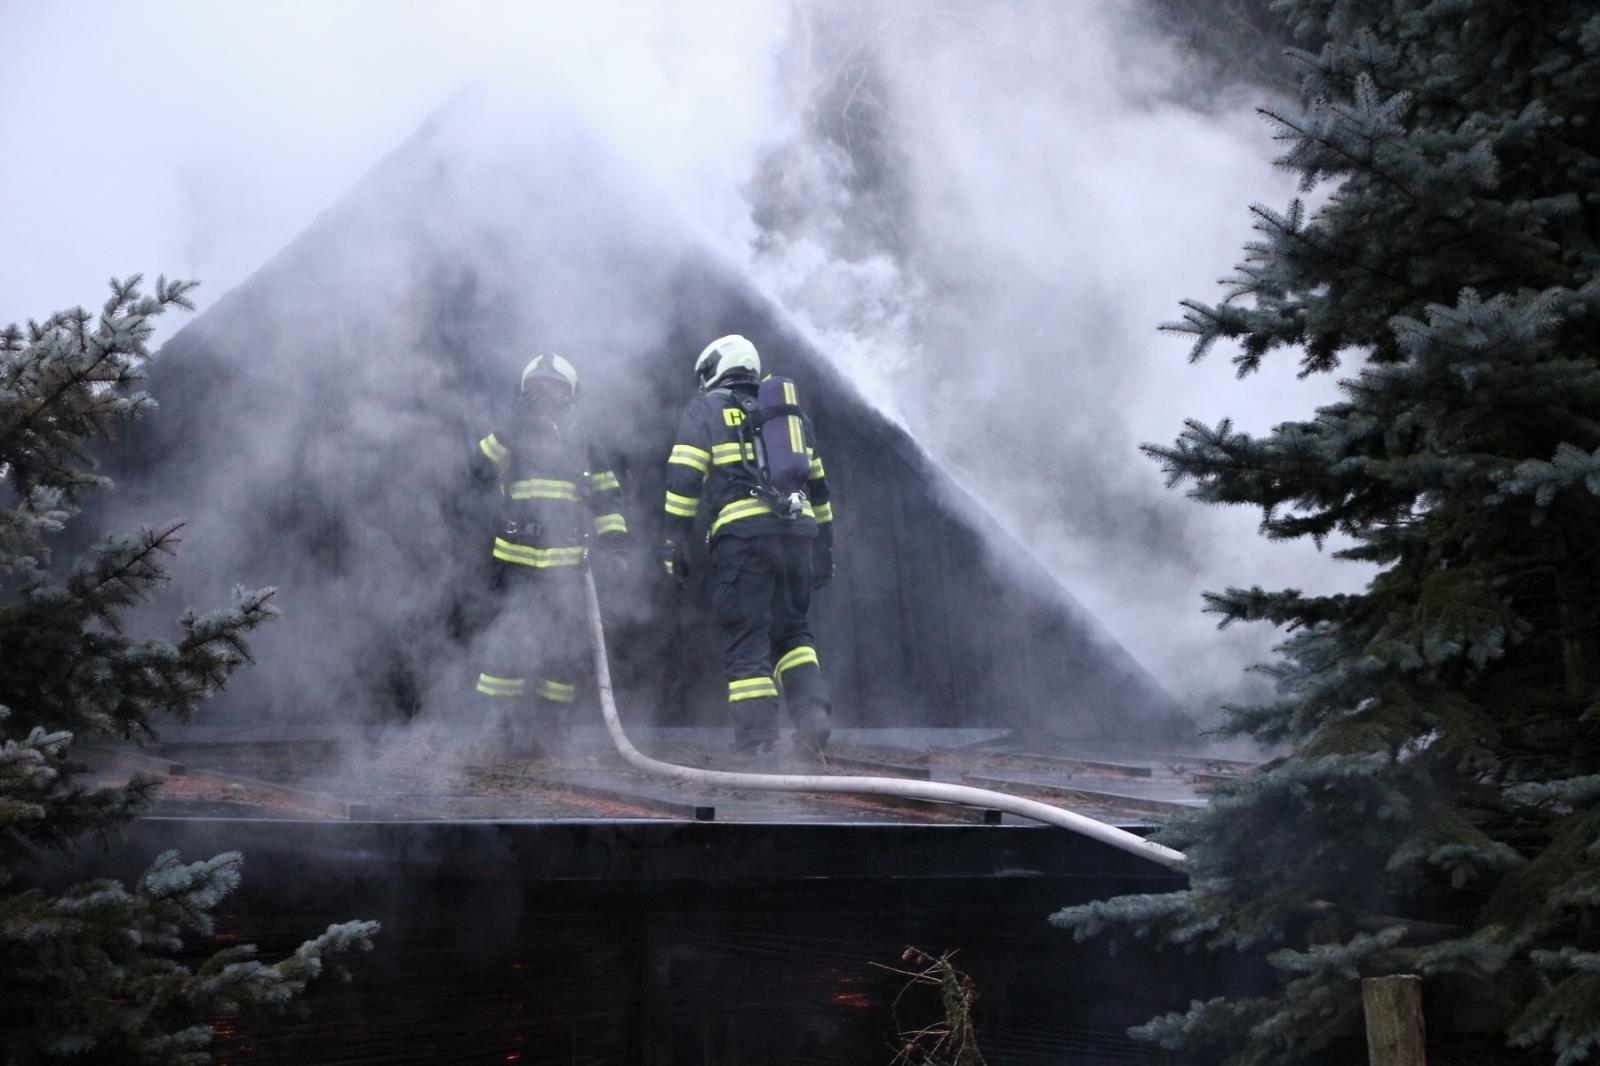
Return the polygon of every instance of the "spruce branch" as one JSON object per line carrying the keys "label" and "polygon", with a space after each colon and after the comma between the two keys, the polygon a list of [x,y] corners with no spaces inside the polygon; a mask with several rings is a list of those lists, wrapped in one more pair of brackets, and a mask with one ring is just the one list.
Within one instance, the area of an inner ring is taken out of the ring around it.
{"label": "spruce branch", "polygon": [[1316,209],[1252,207],[1253,234],[1217,305],[1187,299],[1181,320],[1162,327],[1192,339],[1191,361],[1221,338],[1238,344],[1237,371],[1250,374],[1277,348],[1299,347],[1301,376],[1354,363],[1336,402],[1256,434],[1190,419],[1172,443],[1142,449],[1196,500],[1260,508],[1264,538],[1344,536],[1333,557],[1372,568],[1361,590],[1322,596],[1239,583],[1204,597],[1221,626],[1260,620],[1285,630],[1271,660],[1252,668],[1273,687],[1271,698],[1229,703],[1215,732],[1279,746],[1280,759],[1210,792],[1208,808],[1165,827],[1161,840],[1186,851],[1190,891],[1167,898],[1106,901],[1060,915],[1086,936],[1144,936],[1197,949],[1271,949],[1280,974],[1266,995],[1221,999],[1155,1020],[1141,1034],[1177,1049],[1215,1041],[1238,1063],[1312,1062],[1350,1010],[1352,980],[1398,967],[1468,993],[1504,1019],[1505,1062],[1594,1060],[1600,1041],[1600,831],[1600,615],[1600,332],[1600,151],[1594,150],[1591,117],[1600,106],[1600,25],[1581,3],[1544,5],[1531,27],[1522,11],[1487,4],[1391,4],[1282,0],[1298,37],[1304,111],[1261,108],[1282,150],[1278,162],[1327,195]]}
{"label": "spruce branch", "polygon": [[287,1010],[318,976],[347,976],[346,957],[371,947],[375,922],[335,924],[278,963],[258,962],[248,944],[223,948],[192,970],[181,957],[213,934],[213,910],[238,882],[241,860],[235,852],[187,865],[171,852],[161,855],[131,891],[115,881],[85,882],[53,895],[37,890],[9,891],[19,868],[42,849],[69,849],[93,834],[103,838],[149,809],[161,782],[138,774],[122,786],[91,787],[71,750],[76,741],[118,735],[150,740],[161,715],[187,719],[251,657],[247,636],[276,614],[273,589],[235,589],[231,607],[182,613],[175,641],[126,633],[128,614],[167,579],[165,565],[181,544],[182,522],[100,537],[81,558],[57,566],[51,545],[77,514],[85,493],[110,484],[96,469],[91,443],[111,439],[118,424],[153,409],[153,401],[139,390],[155,317],[174,307],[190,309],[193,283],[159,278],[148,295],[137,276],[115,281],[97,316],[78,308],[0,331],[0,576],[0,853],[0,968],[7,992],[0,1000],[0,1059],[21,1063],[85,1054],[102,1062],[210,1063],[211,1020],[226,1012]]}

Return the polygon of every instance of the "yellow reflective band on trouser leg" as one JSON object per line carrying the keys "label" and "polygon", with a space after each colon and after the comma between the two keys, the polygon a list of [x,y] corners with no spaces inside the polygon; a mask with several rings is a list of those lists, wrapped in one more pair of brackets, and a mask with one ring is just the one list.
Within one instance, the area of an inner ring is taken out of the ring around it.
{"label": "yellow reflective band on trouser leg", "polygon": [[627,526],[624,517],[618,512],[597,516],[594,520],[594,528],[597,535],[612,533],[627,533]]}
{"label": "yellow reflective band on trouser leg", "polygon": [[784,672],[799,666],[808,664],[820,668],[818,656],[814,648],[809,646],[800,646],[791,650],[779,659],[774,671],[774,677],[781,686]]}
{"label": "yellow reflective band on trouser leg", "polygon": [[520,698],[526,692],[526,680],[520,677],[511,678],[479,673],[475,691],[496,698]]}
{"label": "yellow reflective band on trouser leg", "polygon": [[777,687],[770,676],[729,681],[728,686],[728,702],[738,702],[747,700],[778,697]]}
{"label": "yellow reflective band on trouser leg", "polygon": [[537,685],[536,692],[538,697],[552,702],[567,703],[571,702],[575,699],[576,685],[557,682],[544,678],[540,678]]}

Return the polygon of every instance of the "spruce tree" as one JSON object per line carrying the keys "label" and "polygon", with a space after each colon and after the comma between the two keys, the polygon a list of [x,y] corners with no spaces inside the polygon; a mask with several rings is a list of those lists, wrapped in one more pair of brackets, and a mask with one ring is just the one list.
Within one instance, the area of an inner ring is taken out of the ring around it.
{"label": "spruce tree", "polygon": [[1199,501],[1258,508],[1269,539],[1338,537],[1338,557],[1372,565],[1376,575],[1355,595],[1235,587],[1206,597],[1221,623],[1270,622],[1286,634],[1266,672],[1277,687],[1269,703],[1224,708],[1223,734],[1250,737],[1288,753],[1214,794],[1206,810],[1162,834],[1189,854],[1187,890],[1070,907],[1054,917],[1081,937],[1126,934],[1193,949],[1264,952],[1275,977],[1258,996],[1212,999],[1142,1025],[1134,1034],[1169,1048],[1218,1045],[1233,1063],[1303,1063],[1361,1027],[1361,976],[1422,974],[1435,1032],[1468,1016],[1488,1034],[1478,1062],[1600,1061],[1600,278],[1600,16],[1592,3],[1560,0],[1523,5],[1482,0],[1280,0],[1304,82],[1301,108],[1267,115],[1315,206],[1253,207],[1258,233],[1220,303],[1186,302],[1184,320],[1165,327],[1192,336],[1197,360],[1221,338],[1237,342],[1239,375],[1295,352],[1302,376],[1338,374],[1340,399],[1261,435],[1190,421],[1173,445],[1145,447]]}
{"label": "spruce tree", "polygon": [[176,639],[138,638],[124,631],[124,616],[164,579],[163,558],[177,549],[180,523],[102,539],[82,559],[56,560],[51,551],[87,494],[109,487],[92,456],[121,422],[148,414],[154,401],[138,389],[154,317],[176,306],[187,308],[192,283],[158,280],[152,295],[141,295],[138,277],[117,283],[97,316],[78,308],[0,332],[0,988],[0,1047],[7,1063],[206,1063],[211,1033],[206,1020],[227,1011],[285,1008],[321,972],[344,973],[340,956],[369,944],[378,927],[369,921],[335,925],[276,964],[258,961],[251,945],[231,945],[194,966],[179,959],[185,938],[211,934],[213,907],[238,883],[241,858],[236,852],[185,865],[173,851],[158,856],[132,889],[107,879],[77,885],[55,895],[15,884],[41,850],[69,848],[86,836],[110,834],[147,808],[158,785],[153,778],[136,777],[124,787],[90,787],[70,752],[74,741],[97,737],[152,738],[159,715],[186,719],[249,658],[246,635],[273,615],[272,589],[236,590],[233,606],[206,613],[184,612]]}

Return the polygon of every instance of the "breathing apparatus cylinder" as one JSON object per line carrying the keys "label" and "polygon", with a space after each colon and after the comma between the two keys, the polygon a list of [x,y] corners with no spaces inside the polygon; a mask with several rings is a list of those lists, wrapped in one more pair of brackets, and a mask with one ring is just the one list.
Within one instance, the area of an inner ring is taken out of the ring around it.
{"label": "breathing apparatus cylinder", "polygon": [[810,474],[810,457],[807,450],[796,386],[791,379],[774,375],[761,382],[757,395],[756,410],[752,420],[757,432],[757,443],[767,478],[776,494],[779,513],[788,518],[802,514],[807,501],[804,489]]}

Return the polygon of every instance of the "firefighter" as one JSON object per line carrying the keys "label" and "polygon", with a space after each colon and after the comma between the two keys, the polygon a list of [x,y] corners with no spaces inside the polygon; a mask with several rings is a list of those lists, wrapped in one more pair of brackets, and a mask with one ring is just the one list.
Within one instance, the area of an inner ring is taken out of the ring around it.
{"label": "firefighter", "polygon": [[804,752],[821,753],[829,738],[831,706],[807,617],[812,592],[833,578],[832,511],[829,490],[810,419],[800,416],[810,468],[804,491],[788,515],[764,485],[746,421],[753,411],[761,377],[760,357],[754,345],[742,336],[729,334],[707,345],[694,364],[700,391],[683,412],[668,463],[660,563],[680,588],[687,588],[687,544],[703,501],[707,510],[714,612],[724,648],[724,667],[735,754],[756,755],[772,752],[777,736],[780,692],[794,722],[793,742]]}
{"label": "firefighter", "polygon": [[471,470],[496,514],[492,542],[492,584],[499,611],[486,636],[476,690],[489,705],[489,720],[512,753],[534,753],[565,733],[568,706],[574,701],[586,633],[581,576],[591,529],[601,554],[619,568],[625,564],[627,536],[619,478],[586,438],[575,411],[579,380],[573,366],[559,355],[549,353],[537,355],[522,372],[515,407],[496,429],[478,442]]}

